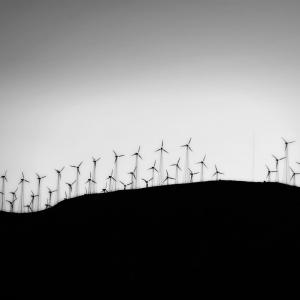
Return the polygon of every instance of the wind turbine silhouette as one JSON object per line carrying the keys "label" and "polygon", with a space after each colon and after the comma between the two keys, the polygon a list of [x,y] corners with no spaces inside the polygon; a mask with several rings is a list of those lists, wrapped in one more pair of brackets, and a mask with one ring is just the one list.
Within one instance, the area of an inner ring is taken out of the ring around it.
{"label": "wind turbine silhouette", "polygon": [[64,167],[60,169],[61,170],[55,169],[55,170],[57,174],[57,189],[56,187],[57,194],[57,203],[59,203],[60,199],[60,186],[62,174],[61,176],[62,171],[66,168]]}
{"label": "wind turbine silhouette", "polygon": [[169,165],[175,167],[175,183],[178,184],[178,173],[179,169],[180,171],[182,170],[180,166],[179,167],[180,159],[181,159],[180,157],[177,161],[177,163]]}
{"label": "wind turbine silhouette", "polygon": [[293,179],[293,185],[296,186],[296,176],[300,175],[300,173],[296,173],[292,168],[289,169],[292,171],[292,175],[290,181],[290,183]]}
{"label": "wind turbine silhouette", "polygon": [[175,180],[175,178],[169,176],[169,174],[167,170],[166,171],[167,175],[163,182],[163,183],[167,182],[167,185],[169,185],[169,181],[170,179]]}
{"label": "wind turbine silhouette", "polygon": [[148,180],[147,180],[143,178],[142,179],[145,183],[147,189],[149,186],[149,182],[153,180],[153,178],[151,178]]}
{"label": "wind turbine silhouette", "polygon": [[29,183],[29,181],[25,179],[24,173],[22,171],[22,176],[20,181],[19,184],[20,186],[21,184],[21,188],[20,203],[20,210],[21,214],[23,212],[24,202],[24,198],[25,194],[24,196],[25,188],[25,183]]}
{"label": "wind turbine silhouette", "polygon": [[30,204],[23,206],[28,209],[27,211],[28,213],[33,212],[33,210]]}
{"label": "wind turbine silhouette", "polygon": [[42,176],[42,178],[37,172],[36,174],[38,182],[37,193],[37,211],[41,210],[40,209],[41,191],[41,181],[46,178],[46,176]]}
{"label": "wind turbine silhouette", "polygon": [[138,170],[139,172],[138,163],[139,159],[143,159],[142,158],[140,154],[141,145],[140,147],[139,145],[138,151],[131,155],[134,156],[135,156],[135,188],[138,188],[139,180],[139,175]]}
{"label": "wind turbine silhouette", "polygon": [[219,179],[219,175],[224,175],[224,173],[220,172],[215,164],[215,174],[214,172],[213,177],[216,177],[216,181],[220,180]]}
{"label": "wind turbine silhouette", "polygon": [[153,177],[152,184],[152,188],[154,186],[155,182],[155,172],[159,173],[158,172],[158,170],[156,168],[156,161],[155,159],[153,166],[152,166],[147,170],[151,170],[152,172],[152,179]]}
{"label": "wind turbine silhouette", "polygon": [[47,204],[51,206],[52,206],[52,195],[54,192],[58,192],[55,190],[51,190],[48,186],[48,195],[49,193],[48,203]]}
{"label": "wind turbine silhouette", "polygon": [[276,173],[278,171],[271,171],[269,167],[266,165],[267,170],[267,174],[266,179],[269,183],[271,180],[271,175],[272,173]]}
{"label": "wind turbine silhouette", "polygon": [[205,158],[201,159],[203,160],[195,164],[200,164],[201,166],[201,177],[200,181],[203,182],[204,180],[204,167],[207,168],[207,166],[205,162],[206,158],[206,153],[204,157]]}
{"label": "wind turbine silhouette", "polygon": [[9,193],[12,195],[12,200],[6,200],[10,205],[10,212],[13,212],[14,210],[14,205],[17,199],[16,192],[17,194],[18,189],[18,188],[14,191]]}
{"label": "wind turbine silhouette", "polygon": [[118,162],[119,158],[124,157],[124,155],[119,155],[113,150],[115,160],[114,161],[114,177],[115,181],[114,184],[114,188],[116,191],[118,187],[117,183],[118,179]]}
{"label": "wind turbine silhouette", "polygon": [[79,195],[79,180],[80,172],[80,168],[83,163],[82,161],[78,166],[72,165],[71,166],[71,167],[76,169],[76,197],[80,196]]}
{"label": "wind turbine silhouette", "polygon": [[112,189],[112,180],[115,181],[117,180],[113,177],[113,169],[111,173],[109,176],[108,176],[106,180],[109,180],[109,191],[113,190]]}
{"label": "wind turbine silhouette", "polygon": [[39,196],[38,195],[34,195],[33,191],[31,191],[31,200],[29,205],[31,209],[31,211],[33,211],[34,203],[35,198]]}
{"label": "wind turbine silhouette", "polygon": [[1,197],[1,210],[2,212],[5,208],[5,192],[6,182],[8,182],[7,177],[7,171],[5,171],[5,172],[1,177],[2,182]]}
{"label": "wind turbine silhouette", "polygon": [[190,179],[190,183],[193,183],[193,177],[198,174],[200,173],[198,172],[192,172],[192,170],[191,169],[187,169],[189,170]]}
{"label": "wind turbine silhouette", "polygon": [[131,188],[132,190],[134,187],[134,180],[136,179],[135,172],[136,171],[134,168],[134,170],[128,173],[131,177],[131,183],[132,181]]}
{"label": "wind turbine silhouette", "polygon": [[284,160],[285,158],[286,160],[286,157],[278,158],[274,155],[272,155],[275,160],[276,168],[276,182],[279,182],[279,165],[280,161]]}
{"label": "wind turbine silhouette", "polygon": [[159,170],[159,180],[158,184],[160,185],[164,183],[163,178],[164,167],[163,164],[163,154],[166,153],[168,154],[168,151],[164,149],[164,142],[162,139],[161,147],[154,152],[160,152]]}
{"label": "wind turbine silhouette", "polygon": [[186,183],[188,182],[189,178],[189,152],[193,151],[192,150],[190,146],[190,145],[192,138],[190,138],[187,144],[181,146],[181,147],[186,148],[186,156],[185,161],[184,176],[184,180],[182,180]]}
{"label": "wind turbine silhouette", "polygon": [[107,193],[108,192],[107,189],[107,181],[106,184],[104,188],[102,190],[103,193]]}
{"label": "wind turbine silhouette", "polygon": [[289,169],[290,171],[289,166],[290,168],[289,163],[289,145],[295,143],[295,141],[288,141],[283,138],[282,139],[285,145],[285,155],[286,159],[285,170],[286,174],[284,175],[286,176],[285,180],[286,184],[288,184],[289,176]]}
{"label": "wind turbine silhouette", "polygon": [[127,184],[123,183],[125,182],[119,181],[123,186],[123,189],[126,190],[127,188],[127,186],[129,186],[133,184],[133,182],[131,182]]}
{"label": "wind turbine silhouette", "polygon": [[66,183],[67,187],[68,185],[69,197],[67,198],[71,199],[72,195],[73,186],[76,182],[76,180],[71,183]]}
{"label": "wind turbine silhouette", "polygon": [[90,176],[87,181],[86,184],[88,184],[88,187],[87,194],[91,194],[92,192],[92,185],[97,183],[92,179],[92,175],[90,172]]}
{"label": "wind turbine silhouette", "polygon": [[[97,159],[93,157],[92,156],[93,164],[93,174],[92,179],[94,182],[98,181],[96,179],[97,174],[96,170],[97,172],[96,168],[97,170],[97,165],[98,161],[102,158],[101,157],[97,158]],[[96,184],[95,182],[93,185],[93,193],[96,193]]]}

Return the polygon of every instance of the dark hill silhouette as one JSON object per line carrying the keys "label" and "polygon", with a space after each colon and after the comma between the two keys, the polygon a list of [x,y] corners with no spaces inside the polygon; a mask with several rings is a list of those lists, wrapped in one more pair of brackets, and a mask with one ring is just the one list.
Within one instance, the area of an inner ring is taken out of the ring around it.
{"label": "dark hill silhouette", "polygon": [[[243,278],[255,272],[255,277],[271,276],[286,266],[296,266],[300,255],[300,188],[274,183],[253,183],[229,181],[218,181],[157,187],[81,196],[77,198],[66,200],[47,210],[29,214],[20,214],[0,213],[0,232],[2,239],[1,256],[7,264],[7,272],[17,266],[24,270],[35,269],[38,274],[43,274],[38,280],[46,280],[51,271],[56,272],[51,279],[58,284],[64,282],[66,278],[73,280],[71,286],[87,278],[92,281],[129,282],[143,281],[150,282],[159,280],[165,282],[185,281],[190,282],[195,281],[203,283],[232,281],[236,284]],[[97,273],[91,277],[92,271]],[[231,277],[232,270],[235,275]]]}

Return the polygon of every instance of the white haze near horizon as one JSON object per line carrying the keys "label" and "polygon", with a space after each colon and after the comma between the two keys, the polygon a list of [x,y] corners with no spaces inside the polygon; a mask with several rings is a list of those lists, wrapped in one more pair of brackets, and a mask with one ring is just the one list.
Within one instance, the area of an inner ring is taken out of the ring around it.
{"label": "white haze near horizon", "polygon": [[[90,157],[103,157],[98,166],[98,189],[105,187],[105,180],[113,167],[113,149],[127,157],[120,159],[119,174],[122,181],[130,181],[127,173],[135,167],[132,155],[141,144],[141,177],[150,178],[150,172],[146,170],[159,155],[154,152],[164,138],[166,149],[171,153],[165,156],[165,167],[173,174],[174,170],[168,166],[181,156],[184,161],[184,150],[179,147],[192,137],[191,168],[196,171],[198,162],[207,154],[208,169],[205,179],[212,179],[215,163],[225,174],[224,179],[263,181],[266,174],[265,163],[275,168],[271,155],[284,156],[284,147],[281,137],[298,141],[290,149],[291,166],[300,171],[295,162],[300,160],[299,86],[300,20],[300,1],[176,1],[0,1],[0,100],[1,128],[0,172],[8,170],[8,192],[16,188],[22,171],[31,183],[26,189],[28,194],[32,188],[36,193],[35,172],[48,176],[43,185],[43,199],[46,200],[46,185],[55,188],[56,176],[53,169],[65,166],[62,183],[75,180],[74,170],[67,166],[83,162],[81,181],[86,181],[92,166]],[[255,140],[255,172],[253,175],[253,154]]]}

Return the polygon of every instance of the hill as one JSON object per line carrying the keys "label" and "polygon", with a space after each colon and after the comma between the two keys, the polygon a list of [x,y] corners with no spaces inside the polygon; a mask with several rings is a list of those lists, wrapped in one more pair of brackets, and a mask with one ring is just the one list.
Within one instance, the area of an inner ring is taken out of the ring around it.
{"label": "hill", "polygon": [[[91,275],[90,270],[96,271],[97,279],[116,282],[160,281],[171,282],[178,280],[185,281],[201,280],[202,283],[219,278],[227,279],[232,270],[236,274],[234,278],[235,282],[242,276],[251,274],[259,267],[262,278],[287,265],[296,265],[300,247],[300,188],[274,183],[253,183],[229,181],[220,181],[155,187],[146,189],[119,191],[104,194],[88,195],[66,200],[47,210],[30,214],[20,214],[0,213],[0,231],[2,244],[0,256],[7,264],[7,271],[22,266],[23,270],[35,269],[38,274],[43,274],[45,281],[51,270],[57,274],[51,279],[60,283],[66,278],[74,278],[73,284],[80,278]],[[96,278],[88,277],[91,282]]]}

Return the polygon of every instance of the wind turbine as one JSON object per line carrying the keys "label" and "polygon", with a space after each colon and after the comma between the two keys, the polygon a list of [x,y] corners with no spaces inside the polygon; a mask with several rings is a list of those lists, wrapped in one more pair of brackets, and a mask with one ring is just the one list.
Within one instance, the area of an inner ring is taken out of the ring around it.
{"label": "wind turbine", "polygon": [[279,165],[280,161],[284,160],[285,158],[286,160],[286,157],[278,158],[274,155],[272,155],[275,160],[276,168],[276,174],[277,172],[276,177],[276,182],[279,182]]}
{"label": "wind turbine", "polygon": [[169,174],[167,170],[166,171],[167,175],[163,182],[163,183],[167,182],[167,185],[169,185],[169,181],[170,179],[175,180],[175,178],[169,176]]}
{"label": "wind turbine", "polygon": [[220,180],[219,179],[219,175],[224,175],[224,173],[220,172],[215,164],[215,174],[214,172],[213,177],[216,177],[216,181]]}
{"label": "wind turbine", "polygon": [[[42,176],[42,178],[37,172],[36,174],[38,182],[37,195],[37,211],[41,210],[40,209],[41,191],[41,181],[46,178],[46,176]],[[34,208],[33,205],[32,208]]]}
{"label": "wind turbine", "polygon": [[139,159],[143,159],[142,158],[140,154],[141,145],[140,147],[139,145],[138,151],[131,155],[134,156],[135,156],[135,188],[138,188],[139,179],[139,175],[138,170],[139,172],[138,163]]}
{"label": "wind turbine", "polygon": [[25,187],[25,183],[29,183],[29,181],[25,179],[24,173],[22,171],[22,176],[20,181],[19,184],[20,186],[21,184],[21,188],[20,203],[20,210],[21,214],[23,212],[24,202],[24,195]]}
{"label": "wind turbine", "polygon": [[143,178],[142,179],[145,183],[147,189],[149,186],[149,182],[153,180],[153,178],[151,178],[148,180],[147,180]]}
{"label": "wind turbine", "polygon": [[87,181],[86,184],[88,184],[88,187],[87,194],[91,194],[92,192],[92,185],[97,183],[92,179],[92,175],[90,172],[90,176]]}
{"label": "wind turbine", "polygon": [[[93,174],[92,179],[94,182],[98,181],[96,179],[97,174],[96,170],[97,172],[96,168],[97,170],[97,165],[98,161],[102,158],[101,157],[97,158],[97,159],[93,157],[92,156],[93,164]],[[93,193],[96,193],[96,184],[95,182],[93,185]]]}
{"label": "wind turbine", "polygon": [[124,157],[124,155],[119,155],[113,150],[115,160],[114,161],[114,177],[115,181],[114,184],[114,188],[116,191],[118,187],[117,183],[118,179],[118,162],[119,158]]}
{"label": "wind turbine", "polygon": [[79,195],[79,182],[80,168],[83,162],[81,162],[78,166],[72,165],[71,166],[71,167],[76,169],[76,197],[80,196]]}
{"label": "wind turbine", "polygon": [[127,186],[129,186],[133,184],[133,182],[131,182],[127,184],[123,183],[125,182],[119,181],[123,186],[123,189],[126,190],[127,188]]}
{"label": "wind turbine", "polygon": [[156,161],[155,159],[153,166],[152,166],[147,170],[151,170],[152,172],[152,179],[153,177],[152,184],[152,188],[154,186],[155,182],[155,172],[159,173],[158,172],[158,170],[156,168]]}
{"label": "wind turbine", "polygon": [[179,169],[180,171],[182,170],[180,166],[179,165],[180,161],[180,157],[177,162],[177,163],[169,165],[175,167],[175,183],[178,184],[178,173]]}
{"label": "wind turbine", "polygon": [[55,170],[57,174],[57,190],[56,188],[57,194],[57,203],[59,203],[60,199],[60,188],[61,176],[62,178],[61,174],[65,167],[61,168],[60,170],[56,169]]}
{"label": "wind turbine", "polygon": [[205,162],[206,158],[206,153],[204,157],[205,158],[201,159],[203,160],[195,164],[201,164],[201,177],[200,181],[203,182],[204,180],[204,167],[207,168],[207,166]]}
{"label": "wind turbine", "polygon": [[181,147],[186,148],[186,157],[185,162],[184,175],[184,179],[183,181],[187,183],[189,179],[189,152],[193,151],[192,150],[190,146],[190,145],[192,138],[190,138],[187,144],[181,146]]}
{"label": "wind turbine", "polygon": [[30,204],[23,206],[28,209],[27,210],[28,213],[33,212],[33,210]]}
{"label": "wind turbine", "polygon": [[107,189],[107,181],[106,184],[104,188],[102,190],[103,193],[107,193],[108,192]]}
{"label": "wind turbine", "polygon": [[109,176],[108,176],[106,180],[109,180],[109,191],[113,190],[112,189],[112,181],[116,181],[116,180],[113,176],[113,169],[111,173]]}
{"label": "wind turbine", "polygon": [[135,170],[136,172],[135,168],[134,170],[128,173],[131,177],[131,183],[132,181],[131,188],[132,190],[134,187],[134,180],[136,179],[135,172],[136,174]]}
{"label": "wind turbine", "polygon": [[290,183],[293,179],[293,185],[296,186],[296,176],[300,175],[300,173],[296,173],[291,167],[290,169],[292,173],[292,177],[291,175]]}
{"label": "wind turbine", "polygon": [[38,195],[34,195],[33,191],[31,191],[31,200],[29,205],[32,211],[33,211],[34,203],[35,198],[39,196]]}
{"label": "wind turbine", "polygon": [[48,186],[48,195],[49,193],[48,203],[47,204],[51,206],[52,206],[52,195],[54,192],[58,192],[55,190],[51,190]]}
{"label": "wind turbine", "polygon": [[5,208],[5,192],[6,182],[8,181],[7,178],[7,171],[5,171],[5,172],[1,177],[2,182],[1,197],[1,210],[2,212]]}
{"label": "wind turbine", "polygon": [[285,155],[286,159],[285,170],[286,174],[285,175],[286,178],[285,179],[286,184],[288,184],[289,178],[289,170],[290,172],[289,165],[289,145],[295,143],[295,141],[288,141],[283,138],[282,139],[285,145]]}
{"label": "wind turbine", "polygon": [[12,195],[12,200],[6,200],[10,205],[10,212],[13,212],[14,210],[14,205],[17,199],[16,193],[17,193],[18,188],[14,191],[9,193]]}
{"label": "wind turbine", "polygon": [[76,182],[76,180],[71,183],[66,183],[67,187],[68,185],[69,197],[67,198],[71,199],[72,195],[73,186]]}
{"label": "wind turbine", "polygon": [[159,170],[159,179],[158,183],[159,185],[163,184],[163,174],[164,170],[163,161],[163,154],[166,153],[168,154],[168,151],[164,149],[164,142],[162,139],[161,147],[154,152],[160,152]]}
{"label": "wind turbine", "polygon": [[193,183],[193,177],[198,174],[200,173],[198,172],[192,172],[191,168],[190,170],[189,168],[190,182],[191,183]]}
{"label": "wind turbine", "polygon": [[271,181],[271,175],[272,173],[276,173],[278,171],[274,171],[270,170],[270,169],[266,164],[267,172],[266,180],[269,182]]}

